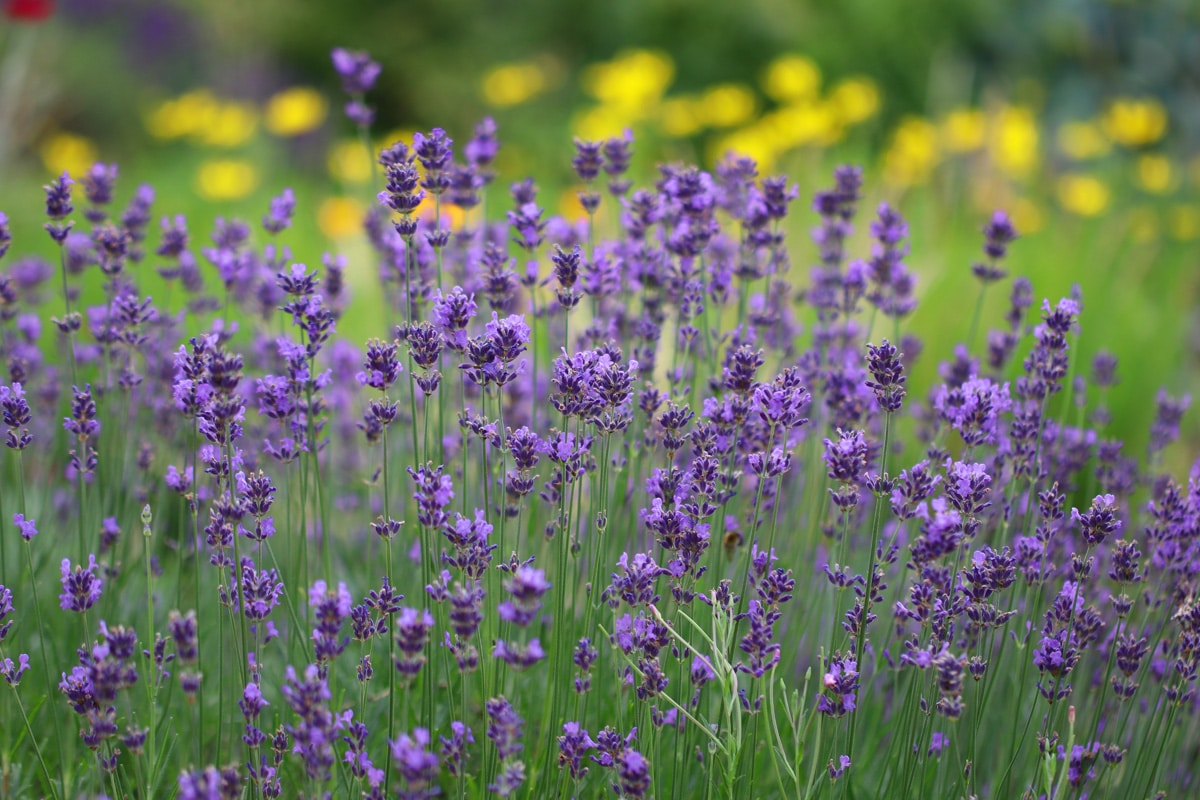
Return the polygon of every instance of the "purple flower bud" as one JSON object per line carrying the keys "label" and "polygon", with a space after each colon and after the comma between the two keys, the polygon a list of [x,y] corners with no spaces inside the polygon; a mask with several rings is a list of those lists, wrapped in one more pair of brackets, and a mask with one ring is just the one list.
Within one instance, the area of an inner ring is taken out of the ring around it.
{"label": "purple flower bud", "polygon": [[381,71],[381,66],[372,60],[366,52],[352,51],[339,47],[332,49],[331,58],[334,69],[341,78],[343,89],[347,94],[353,95],[366,93],[371,90]]}

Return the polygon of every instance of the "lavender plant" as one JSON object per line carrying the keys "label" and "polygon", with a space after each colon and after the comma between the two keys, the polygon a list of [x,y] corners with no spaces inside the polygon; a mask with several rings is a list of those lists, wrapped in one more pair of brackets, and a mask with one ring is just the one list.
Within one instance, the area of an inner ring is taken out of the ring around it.
{"label": "lavender plant", "polygon": [[[500,139],[486,119],[459,156],[440,128],[377,154],[385,181],[365,228],[390,313],[365,344],[338,338],[347,299],[343,260],[325,253],[322,272],[292,259],[286,236],[304,218],[290,189],[273,200],[257,231],[241,220],[218,220],[210,247],[197,247],[183,217],[163,216],[158,244],[146,240],[154,193],[144,186],[117,216],[118,168],[104,164],[46,187],[47,231],[61,252],[59,298],[44,288],[55,268],[6,254],[27,234],[0,221],[0,350],[6,371],[0,392],[8,455],[0,464],[0,714],[0,779],[4,797],[270,798],[275,797],[988,797],[1184,796],[1195,789],[1200,603],[1195,599],[1200,476],[1163,469],[1189,400],[1160,393],[1148,452],[1132,454],[1111,432],[1105,390],[1117,380],[1113,357],[1098,357],[1088,380],[1077,362],[1085,312],[1081,297],[1045,301],[1032,319],[1033,286],[1014,279],[1005,324],[972,350],[988,288],[1007,279],[1003,260],[1018,234],[1002,211],[984,224],[979,303],[957,342],[921,342],[905,324],[917,301],[902,212],[884,203],[869,226],[870,252],[855,260],[863,173],[847,166],[811,198],[817,259],[805,280],[790,274],[801,249],[787,237],[801,189],[734,156],[710,172],[668,164],[646,188],[627,178],[634,139],[575,143],[583,222],[547,216],[532,180],[512,185],[510,209],[482,203]],[[373,112],[364,103],[380,69],[365,55],[336,50],[332,56],[365,143]],[[916,386],[908,375],[921,350],[946,355],[936,386]],[[150,269],[174,287],[166,303],[141,294]],[[71,187],[82,186],[88,206],[76,220]],[[463,223],[451,231],[442,204],[461,208]]]}

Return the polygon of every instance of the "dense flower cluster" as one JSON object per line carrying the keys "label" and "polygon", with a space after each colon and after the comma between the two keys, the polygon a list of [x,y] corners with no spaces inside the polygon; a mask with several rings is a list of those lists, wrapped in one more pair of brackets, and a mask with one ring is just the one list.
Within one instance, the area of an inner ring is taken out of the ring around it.
{"label": "dense flower cluster", "polygon": [[[733,155],[712,170],[666,164],[646,187],[630,172],[634,136],[575,142],[578,218],[551,215],[532,180],[493,188],[500,137],[494,121],[483,120],[463,147],[437,127],[373,154],[382,168],[362,254],[380,277],[381,318],[353,318],[347,258],[295,261],[288,245],[308,213],[287,188],[271,200],[257,225],[223,217],[203,244],[181,216],[165,216],[152,243],[153,191],[139,186],[121,211],[120,171],[106,162],[46,186],[45,227],[61,258],[57,268],[34,257],[0,264],[0,410],[6,430],[0,488],[0,709],[22,796],[73,797],[99,786],[118,797],[482,797],[821,796],[834,780],[858,797],[892,786],[896,797],[1188,794],[1199,667],[1200,473],[1169,475],[1189,398],[1159,393],[1145,448],[1127,447],[1105,403],[1118,366],[1107,353],[1080,365],[1086,318],[1081,296],[1044,301],[1035,320],[1033,285],[1014,279],[1003,324],[974,350],[975,316],[962,342],[921,342],[910,326],[918,295],[903,213],[889,202],[875,206],[856,259],[864,174],[839,166],[830,187],[811,194],[813,256],[793,240],[801,188]],[[351,119],[368,141],[378,64],[364,53],[332,52]],[[983,261],[967,266],[985,287],[1003,282],[1017,230],[1003,211],[983,225]],[[934,386],[922,386],[911,364],[923,350],[943,357]],[[0,214],[0,259],[25,235]],[[338,333],[370,328],[357,343]]]}

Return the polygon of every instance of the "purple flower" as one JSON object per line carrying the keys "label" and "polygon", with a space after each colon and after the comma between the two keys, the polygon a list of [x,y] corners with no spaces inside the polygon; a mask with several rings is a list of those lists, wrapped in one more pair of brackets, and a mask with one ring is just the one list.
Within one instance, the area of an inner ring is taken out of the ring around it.
{"label": "purple flower", "polygon": [[83,612],[91,608],[100,599],[103,581],[97,574],[97,564],[94,555],[88,555],[88,566],[76,565],[73,569],[69,559],[63,558],[60,568],[62,592],[59,597],[62,610]]}
{"label": "purple flower", "polygon": [[413,150],[425,173],[422,186],[433,195],[440,195],[451,185],[448,173],[453,155],[452,148],[453,141],[448,137],[443,129],[434,127],[428,134],[414,133],[412,141]]}
{"label": "purple flower", "polygon": [[341,78],[343,89],[347,94],[356,95],[365,93],[371,90],[381,71],[381,66],[376,62],[372,61],[367,53],[359,51],[351,51],[338,47],[331,50],[331,58],[334,69]]}
{"label": "purple flower", "polygon": [[1180,424],[1183,416],[1190,405],[1191,397],[1186,394],[1178,398],[1174,398],[1167,394],[1165,390],[1160,390],[1156,397],[1156,412],[1154,421],[1151,427],[1149,449],[1151,455],[1160,452],[1168,445],[1179,438]]}
{"label": "purple flower", "polygon": [[437,755],[430,750],[431,738],[429,731],[424,728],[417,727],[410,733],[403,733],[396,739],[389,742],[393,761],[401,778],[406,782],[406,788],[400,791],[400,797],[404,800],[420,800],[438,795],[438,789],[434,786],[439,772],[439,760]]}
{"label": "purple flower", "polygon": [[615,766],[617,774],[617,780],[616,785],[622,797],[631,798],[644,798],[651,784],[650,762],[636,750],[629,748],[624,750],[617,756]]}
{"label": "purple flower", "polygon": [[409,607],[401,608],[394,624],[396,645],[400,652],[395,659],[395,667],[407,680],[416,676],[426,661],[424,650],[429,640],[429,636],[434,624],[433,615],[427,610],[419,610]]}
{"label": "purple flower", "polygon": [[958,431],[968,446],[998,443],[998,422],[1001,415],[1010,411],[1012,407],[1008,383],[997,384],[985,378],[972,378],[953,388],[943,385],[934,398],[934,407],[942,418]]}
{"label": "purple flower", "polygon": [[509,592],[511,599],[499,604],[498,611],[501,619],[515,624],[520,627],[526,627],[534,620],[542,605],[541,599],[552,585],[546,581],[544,571],[528,565],[522,565],[508,578],[504,581],[504,588]]}
{"label": "purple flower", "polygon": [[293,667],[289,665],[280,692],[294,715],[294,722],[286,727],[294,742],[292,752],[300,756],[305,766],[305,774],[310,780],[325,781],[329,779],[336,757],[333,747],[337,734],[349,720],[349,712],[335,715],[328,706],[332,696],[328,684],[316,665],[307,665],[302,678],[298,676]]}
{"label": "purple flower", "polygon": [[34,519],[26,519],[24,515],[16,512],[13,516],[13,522],[18,528],[23,539],[28,542],[39,533]]}
{"label": "purple flower", "polygon": [[31,410],[25,397],[25,393],[21,383],[15,382],[10,386],[0,385],[0,413],[5,424],[9,429],[6,435],[6,446],[15,450],[23,450],[34,440],[27,427],[32,420]]}
{"label": "purple flower", "polygon": [[603,162],[603,143],[586,141],[576,138],[574,142],[576,153],[572,160],[572,165],[579,179],[586,183],[590,183],[599,175]]}
{"label": "purple flower", "polygon": [[336,591],[329,589],[323,580],[317,580],[307,595],[316,625],[312,632],[316,659],[319,664],[330,661],[343,652],[349,641],[349,637],[340,637],[341,629],[345,621],[351,614],[352,599],[345,583],[339,582]]}
{"label": "purple flower", "polygon": [[859,687],[857,664],[852,655],[835,655],[828,664],[828,670],[823,677],[823,691],[818,696],[817,710],[829,716],[839,717],[856,709],[856,694]]}
{"label": "purple flower", "polygon": [[263,227],[268,233],[277,234],[290,227],[295,210],[296,199],[293,190],[289,188],[284,188],[281,194],[271,199],[268,214],[263,217],[262,222]]}
{"label": "purple flower", "polygon": [[1076,508],[1072,508],[1071,515],[1072,520],[1079,525],[1083,536],[1088,545],[1096,545],[1100,544],[1111,535],[1120,531],[1123,525],[1117,514],[1116,500],[1112,494],[1103,494],[1094,498],[1088,511],[1082,513]]}
{"label": "purple flower", "polygon": [[71,187],[74,183],[68,173],[64,171],[61,176],[44,188],[46,195],[45,208],[47,217],[52,221],[45,224],[45,228],[53,240],[60,246],[64,243],[74,223],[62,221],[74,211],[71,199]]}
{"label": "purple flower", "polygon": [[906,391],[904,387],[906,379],[903,373],[903,366],[898,349],[884,338],[879,346],[868,345],[868,367],[873,379],[865,384],[874,391],[881,408],[888,413],[899,410]]}
{"label": "purple flower", "polygon": [[4,658],[0,665],[0,674],[10,686],[17,686],[19,683],[23,674],[29,669],[29,658],[28,654],[20,653],[16,664],[9,658]]}
{"label": "purple flower", "polygon": [[440,747],[439,751],[442,761],[450,775],[457,777],[464,775],[464,768],[467,755],[467,745],[476,743],[471,728],[461,721],[454,720],[450,722],[451,736],[448,738],[444,736],[439,736]]}
{"label": "purple flower", "polygon": [[477,314],[477,305],[474,300],[474,294],[469,295],[459,286],[454,286],[448,294],[444,295],[439,288],[435,291],[435,297],[430,313],[432,322],[440,328],[445,344],[460,353],[467,345],[468,339],[466,329],[470,321]]}

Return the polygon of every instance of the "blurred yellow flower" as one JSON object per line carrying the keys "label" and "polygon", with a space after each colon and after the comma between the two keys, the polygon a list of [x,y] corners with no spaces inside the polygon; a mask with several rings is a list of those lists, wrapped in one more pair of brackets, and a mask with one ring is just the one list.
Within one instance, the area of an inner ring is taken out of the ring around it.
{"label": "blurred yellow flower", "polygon": [[762,77],[762,86],[767,95],[778,102],[792,102],[813,97],[818,93],[821,80],[820,69],[813,61],[804,56],[796,54],[787,54],[777,58],[768,65]]}
{"label": "blurred yellow flower", "polygon": [[829,103],[842,122],[849,125],[854,125],[869,119],[877,113],[880,105],[880,95],[877,85],[870,79],[863,77],[849,77],[836,84],[830,92]]}
{"label": "blurred yellow flower", "polygon": [[644,50],[633,50],[620,53],[610,61],[591,65],[585,69],[582,78],[583,89],[603,104],[620,109],[634,119],[642,117],[655,107],[674,78],[674,63],[667,54],[658,51]]}
{"label": "blurred yellow flower", "polygon": [[1030,108],[1022,106],[1006,106],[1000,110],[994,119],[989,142],[989,153],[994,163],[1004,172],[1014,178],[1024,178],[1037,166],[1039,158],[1039,133],[1034,113]]}
{"label": "blurred yellow flower", "polygon": [[1130,211],[1129,218],[1129,235],[1135,242],[1144,243],[1156,240],[1160,236],[1161,228],[1158,216],[1153,208],[1135,208]]}
{"label": "blurred yellow flower", "polygon": [[785,106],[764,116],[757,125],[770,139],[777,150],[781,152],[800,146],[832,144],[841,138],[843,131],[842,121],[827,102],[812,101]]}
{"label": "blurred yellow flower", "polygon": [[362,223],[366,212],[362,203],[352,198],[339,196],[324,199],[318,208],[318,225],[321,231],[327,238],[336,240],[356,235],[362,230]]}
{"label": "blurred yellow flower", "polygon": [[1139,187],[1148,193],[1161,194],[1170,191],[1176,185],[1176,177],[1170,160],[1166,156],[1155,154],[1149,154],[1139,157],[1136,163],[1136,181]]}
{"label": "blurred yellow flower", "polygon": [[659,109],[658,118],[659,126],[663,133],[672,137],[686,137],[694,135],[704,127],[705,119],[704,110],[697,99],[690,95],[670,97],[663,101]]}
{"label": "blurred yellow flower", "polygon": [[939,158],[936,126],[926,119],[915,117],[905,117],[893,132],[890,144],[885,152],[883,170],[885,180],[892,185],[904,187],[920,184],[928,179]]}
{"label": "blurred yellow flower", "polygon": [[723,83],[708,88],[701,97],[699,103],[708,124],[713,127],[730,127],[746,123],[756,112],[756,100],[754,92],[746,85],[731,83]]}
{"label": "blurred yellow flower", "polygon": [[597,141],[621,135],[634,121],[624,109],[609,105],[599,105],[578,112],[572,119],[571,128],[573,134],[587,141]]}
{"label": "blurred yellow flower", "polygon": [[484,76],[481,83],[481,94],[487,104],[500,108],[515,106],[526,102],[544,91],[547,87],[547,77],[543,68],[535,62],[527,61],[499,65],[489,70]]}
{"label": "blurred yellow flower", "polygon": [[307,87],[292,87],[276,94],[269,99],[265,112],[265,123],[268,130],[275,135],[286,137],[298,136],[312,131],[324,121],[328,109],[325,97],[314,89]]}
{"label": "blurred yellow flower", "polygon": [[1098,179],[1092,176],[1079,174],[1067,174],[1058,179],[1056,188],[1058,200],[1063,209],[1076,215],[1088,217],[1099,215],[1109,205],[1110,193],[1108,187]]}
{"label": "blurred yellow flower", "polygon": [[258,113],[252,104],[233,101],[214,104],[210,109],[204,125],[192,132],[202,143],[212,146],[230,148],[239,146],[251,139],[257,129]]}
{"label": "blurred yellow flower", "polygon": [[203,132],[214,115],[220,103],[213,93],[207,89],[199,89],[184,94],[172,100],[165,101],[152,110],[146,119],[146,126],[149,133],[157,139],[175,139]]}
{"label": "blurred yellow flower", "polygon": [[716,163],[731,153],[752,158],[757,162],[760,172],[768,172],[772,170],[780,150],[770,132],[760,123],[746,128],[738,129],[716,139],[711,143],[708,154],[710,161]]}
{"label": "blurred yellow flower", "polygon": [[1110,103],[1103,115],[1102,122],[1105,132],[1113,141],[1128,147],[1139,147],[1159,141],[1165,134],[1168,122],[1167,110],[1158,100],[1151,98],[1119,98]]}
{"label": "blurred yellow flower", "polygon": [[1070,159],[1077,161],[1083,161],[1105,155],[1110,151],[1111,145],[1098,124],[1091,121],[1075,121],[1065,123],[1058,128],[1057,135],[1057,142],[1059,150]]}
{"label": "blurred yellow flower", "polygon": [[372,164],[361,141],[347,138],[335,142],[329,149],[326,160],[326,166],[331,177],[341,182],[351,184],[360,184],[369,180],[372,172]]}
{"label": "blurred yellow flower", "polygon": [[68,132],[58,132],[48,137],[40,146],[39,155],[46,169],[52,174],[59,175],[65,171],[76,177],[83,175],[98,159],[97,147],[88,139]]}
{"label": "blurred yellow flower", "polygon": [[956,153],[968,153],[979,149],[985,144],[986,134],[986,117],[981,109],[963,107],[951,110],[940,123],[941,140],[948,151]]}
{"label": "blurred yellow flower", "polygon": [[233,200],[242,198],[254,190],[258,183],[258,175],[254,166],[246,160],[210,160],[201,164],[195,176],[195,184],[198,195],[209,200]]}
{"label": "blurred yellow flower", "polygon": [[1168,214],[1168,229],[1171,236],[1177,240],[1188,241],[1200,238],[1200,207],[1194,204],[1180,204],[1172,207]]}
{"label": "blurred yellow flower", "polygon": [[1012,202],[1011,209],[1012,222],[1021,235],[1030,235],[1042,229],[1044,222],[1044,216],[1039,205],[1028,198],[1021,197]]}

